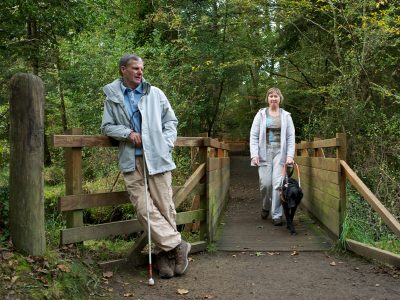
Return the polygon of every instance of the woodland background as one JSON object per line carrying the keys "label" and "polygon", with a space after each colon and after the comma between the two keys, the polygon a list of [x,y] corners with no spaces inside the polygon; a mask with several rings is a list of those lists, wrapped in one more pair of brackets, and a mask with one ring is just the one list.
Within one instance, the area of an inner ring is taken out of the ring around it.
{"label": "woodland background", "polygon": [[[99,134],[104,98],[101,87],[118,77],[117,63],[122,54],[134,52],[145,58],[145,79],[165,91],[179,119],[179,136],[194,136],[207,131],[210,137],[247,140],[252,120],[257,110],[265,105],[265,94],[268,87],[279,86],[285,97],[283,107],[292,113],[296,128],[296,141],[335,137],[336,132],[346,132],[349,145],[347,161],[373,192],[399,220],[400,212],[400,1],[374,0],[230,0],[165,1],[161,0],[55,0],[51,1],[27,0],[2,0],[0,13],[0,243],[8,240],[8,234],[9,88],[10,78],[17,72],[34,73],[43,79],[46,90],[45,117],[45,135],[60,134],[68,128],[81,127],[85,134]],[[398,242],[358,195],[349,188],[348,237],[375,244],[386,244],[386,248],[393,249]],[[63,158],[61,150],[46,146],[45,195],[48,231],[62,223],[56,211],[56,198],[63,194]],[[86,189],[110,189],[118,172],[115,155],[100,151],[84,152]],[[86,217],[97,222],[101,217],[110,218],[111,213],[99,212]],[[188,160],[183,153],[175,153],[178,164],[185,166]],[[184,177],[185,169],[181,166],[176,177]],[[127,209],[122,215],[127,218],[131,212]]]}

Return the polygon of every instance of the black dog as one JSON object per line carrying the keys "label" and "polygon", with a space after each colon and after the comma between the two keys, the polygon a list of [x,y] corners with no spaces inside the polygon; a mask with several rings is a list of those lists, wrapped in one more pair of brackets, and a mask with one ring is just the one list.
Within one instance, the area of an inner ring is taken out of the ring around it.
{"label": "black dog", "polygon": [[285,175],[280,190],[281,200],[287,222],[287,228],[291,233],[293,235],[297,234],[293,224],[293,219],[297,208],[303,196],[303,193],[301,188],[299,185],[298,181],[290,177],[293,173],[293,167],[289,175]]}

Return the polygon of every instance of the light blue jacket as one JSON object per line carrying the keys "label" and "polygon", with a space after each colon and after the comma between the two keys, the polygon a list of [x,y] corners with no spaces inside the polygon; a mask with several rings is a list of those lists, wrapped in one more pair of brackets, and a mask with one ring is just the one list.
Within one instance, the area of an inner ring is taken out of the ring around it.
{"label": "light blue jacket", "polygon": [[[142,139],[143,149],[148,170],[150,175],[161,173],[175,169],[176,166],[172,159],[172,150],[177,137],[177,127],[178,121],[172,108],[166,96],[159,88],[152,86],[143,79],[143,94],[138,105],[142,118]],[[104,107],[101,129],[102,133],[119,141],[119,166],[122,173],[135,171],[135,147],[128,139],[129,134],[133,131],[127,110],[124,104],[124,96],[121,89],[121,79],[118,79],[102,88],[106,96]]]}
{"label": "light blue jacket", "polygon": [[[260,165],[266,165],[266,144],[266,108],[263,108],[258,111],[253,121],[250,133],[250,152],[251,158],[258,156],[259,158]],[[287,156],[291,156],[293,159],[295,152],[295,130],[293,122],[290,113],[280,108],[281,124],[281,138],[280,143],[281,157],[280,164],[285,164],[286,162]]]}

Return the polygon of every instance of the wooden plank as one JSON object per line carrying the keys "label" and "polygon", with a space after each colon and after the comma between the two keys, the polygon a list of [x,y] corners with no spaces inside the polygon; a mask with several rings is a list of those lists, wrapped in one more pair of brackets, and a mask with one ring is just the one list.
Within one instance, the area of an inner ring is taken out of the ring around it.
{"label": "wooden plank", "polygon": [[62,229],[61,232],[61,244],[68,244],[88,240],[93,240],[105,238],[112,236],[119,235],[124,235],[143,230],[138,220],[137,219],[133,220],[122,221],[102,224],[86,226],[72,228]]}
{"label": "wooden plank", "polygon": [[203,162],[189,178],[185,183],[183,187],[179,191],[173,198],[176,207],[180,207],[179,206],[186,198],[192,191],[200,181],[205,174],[206,172],[206,164],[204,163]]}
{"label": "wooden plank", "polygon": [[[301,184],[302,188],[304,183],[323,192],[327,193],[332,196],[336,198],[340,198],[340,185],[332,183],[327,181],[321,180],[321,179],[317,177],[313,177],[311,178],[303,176],[301,179]],[[297,178],[297,176],[293,178]]]}
{"label": "wooden plank", "polygon": [[370,259],[375,259],[383,263],[391,265],[395,267],[400,267],[400,255],[395,254],[388,251],[364,244],[354,240],[346,239],[346,249],[351,251],[357,254]]}
{"label": "wooden plank", "polygon": [[204,138],[202,137],[178,137],[175,143],[175,147],[202,147],[204,144]]}
{"label": "wooden plank", "polygon": [[309,198],[313,200],[311,201],[321,207],[326,206],[335,211],[338,212],[340,211],[340,199],[336,197],[334,197],[324,192],[312,187],[313,186],[304,185],[303,187],[303,191],[309,194]]}
{"label": "wooden plank", "polygon": [[[340,215],[340,223],[343,224],[345,220],[346,214],[347,201],[346,196],[346,176],[345,172],[341,172],[340,175],[340,190],[341,194],[340,209],[341,214]],[[341,147],[338,147],[336,154],[338,159],[345,161],[346,161],[347,153],[347,141],[346,134],[344,133],[339,133],[335,136],[340,140]],[[341,225],[341,229],[342,231],[342,227]]]}
{"label": "wooden plank", "polygon": [[[304,157],[308,157],[309,156],[308,149],[306,148],[297,147],[297,144],[295,147],[296,152],[300,152],[300,155]],[[307,142],[305,141],[301,141],[301,144],[305,144]]]}
{"label": "wooden plank", "polygon": [[219,142],[217,139],[205,138],[204,141],[204,146],[218,149],[229,150],[229,144]]}
{"label": "wooden plank", "polygon": [[[200,225],[200,224],[197,220],[196,222],[192,222],[185,224],[184,231],[186,232],[197,231]],[[192,200],[191,210],[196,210],[200,208],[200,195],[195,195]]]}
{"label": "wooden plank", "polygon": [[229,168],[230,166],[230,158],[228,157],[209,157],[208,159],[207,170],[208,172],[220,169]]}
{"label": "wooden plank", "polygon": [[53,135],[51,141],[50,139],[50,144],[54,147],[109,147],[118,146],[118,141],[103,135],[84,135],[75,133],[71,135]]}
{"label": "wooden plank", "polygon": [[240,152],[244,151],[248,149],[248,144],[247,146],[246,142],[228,142],[229,147],[229,151],[236,152]]}
{"label": "wooden plank", "polygon": [[207,173],[207,180],[208,184],[215,182],[222,182],[229,179],[230,175],[229,173],[224,172],[224,173],[221,171],[222,169],[218,170],[215,170]]}
{"label": "wooden plank", "polygon": [[[118,192],[100,193],[90,194],[68,195],[60,198],[58,204],[59,211],[61,212],[98,207],[112,205],[118,205],[128,203],[130,203],[129,194],[125,191],[120,191]],[[199,184],[193,189],[192,194],[194,193],[198,195],[205,195],[205,184]],[[182,186],[173,186],[174,193],[178,193]]]}
{"label": "wooden plank", "polygon": [[339,213],[334,211],[330,210],[323,211],[320,207],[316,206],[311,203],[306,201],[302,201],[301,206],[307,208],[305,209],[309,212],[320,222],[337,237],[339,236],[340,227],[339,218]]}
{"label": "wooden plank", "polygon": [[307,176],[313,179],[314,177],[318,177],[322,180],[330,182],[335,184],[339,184],[340,181],[339,178],[340,173],[331,171],[314,168],[303,166],[301,168],[301,177],[307,177]]}
{"label": "wooden plank", "polygon": [[208,158],[207,169],[208,172],[216,170],[219,170],[221,167],[221,159],[219,158],[210,158],[212,157]]}
{"label": "wooden plank", "polygon": [[[50,144],[54,147],[109,147],[118,146],[118,141],[106,136],[102,135],[84,135],[77,133],[78,134],[66,135],[53,135],[50,140]],[[203,146],[204,142],[202,137],[178,137],[175,143],[175,147],[199,147]]]}
{"label": "wooden plank", "polygon": [[304,142],[297,144],[296,145],[296,150],[298,150],[310,148],[312,149],[317,148],[321,148],[336,147],[341,146],[340,141],[341,140],[337,138],[334,138],[330,139],[320,140],[308,142]]}
{"label": "wooden plank", "polygon": [[345,161],[341,160],[340,163],[343,168],[347,178],[350,182],[371,206],[381,217],[387,226],[400,238],[400,223],[396,219],[377,198],[361,180]]}
{"label": "wooden plank", "polygon": [[337,172],[340,172],[340,164],[339,159],[335,158],[310,157],[296,157],[295,160],[296,161],[300,168],[300,173],[302,170],[302,166],[315,168],[320,169]]}
{"label": "wooden plank", "polygon": [[[105,238],[112,236],[130,234],[130,233],[142,231],[143,229],[141,225],[137,219],[132,219],[134,220],[129,220],[116,222],[93,225],[73,228],[69,228],[61,230],[61,244],[66,244],[78,242],[88,240],[93,240]],[[201,221],[205,220],[206,215],[206,211],[203,209],[198,209],[200,210],[185,212],[177,213],[177,225],[188,223],[194,221],[192,220],[197,220]]]}
{"label": "wooden plank", "polygon": [[[315,157],[325,157],[324,149],[322,148],[316,148],[314,149],[315,155]],[[314,141],[321,140],[320,138],[316,138],[315,136]]]}
{"label": "wooden plank", "polygon": [[[69,148],[64,150],[65,160],[65,183],[66,195],[82,194],[82,181],[83,177],[82,168],[82,148]],[[68,212],[65,214],[66,220],[66,225],[68,228],[77,227],[83,226],[83,211],[78,211]],[[68,129],[67,134],[73,135],[82,133],[82,129],[78,128],[73,128],[69,130]],[[68,137],[68,135],[65,136]]]}
{"label": "wooden plank", "polygon": [[118,192],[100,193],[91,194],[69,195],[60,198],[58,205],[61,212],[65,211],[69,211],[109,205],[118,205],[130,202],[128,193],[125,191]]}
{"label": "wooden plank", "polygon": [[[200,182],[205,185],[205,188],[206,192],[200,199],[200,208],[205,209],[207,209],[207,183],[206,174],[201,180]],[[202,240],[208,240],[208,232],[207,221],[203,221],[205,222],[200,222],[199,239]],[[201,163],[207,163],[207,155],[208,155],[207,151],[208,147],[201,147],[199,148],[198,157],[198,162]]]}

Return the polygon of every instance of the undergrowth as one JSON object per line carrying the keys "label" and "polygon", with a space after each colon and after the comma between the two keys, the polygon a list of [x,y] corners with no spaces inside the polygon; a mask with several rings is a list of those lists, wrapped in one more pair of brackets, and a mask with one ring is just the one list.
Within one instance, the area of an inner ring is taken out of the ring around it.
{"label": "undergrowth", "polygon": [[[106,287],[102,286],[104,280],[97,266],[97,262],[125,258],[136,239],[142,233],[137,233],[100,240],[60,246],[60,235],[61,229],[65,228],[65,220],[58,210],[58,200],[65,195],[64,173],[59,166],[54,165],[44,169],[44,196],[46,239],[46,253],[39,257],[26,256],[16,252],[10,240],[8,225],[9,208],[8,173],[3,169],[0,179],[0,299],[84,299],[104,295]],[[84,174],[83,193],[95,193],[115,191],[121,191],[125,189],[122,176],[116,167],[116,163],[111,166],[104,161],[98,165],[99,156],[105,158],[110,153],[98,151],[96,157],[90,156],[91,162],[82,169]],[[114,221],[128,220],[136,217],[135,210],[131,203],[121,205],[95,208],[84,210],[84,224],[97,224]],[[174,155],[175,162],[178,167],[173,173],[173,185],[182,185],[191,173],[190,151],[178,149]],[[194,233],[182,231],[183,239],[190,242],[199,241],[199,233]],[[179,211],[183,211],[190,207],[190,203],[185,202],[179,207]],[[178,227],[183,230],[183,225]]]}
{"label": "undergrowth", "polygon": [[380,216],[376,213],[365,199],[355,190],[349,185],[347,188],[347,209],[341,237],[340,240],[342,245],[344,245],[346,239],[352,239],[393,253],[400,254],[400,239],[396,237],[390,229],[384,222]]}

